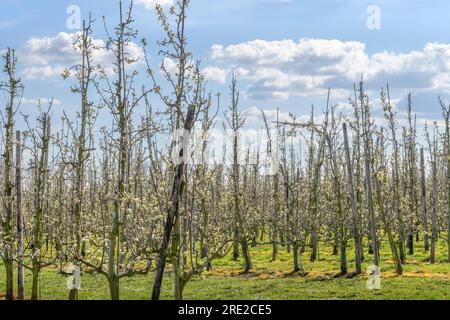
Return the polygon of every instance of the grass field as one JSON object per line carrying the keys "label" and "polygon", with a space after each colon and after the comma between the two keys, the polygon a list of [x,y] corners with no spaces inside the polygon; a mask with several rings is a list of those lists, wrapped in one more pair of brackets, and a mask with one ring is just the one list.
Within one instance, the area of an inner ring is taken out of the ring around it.
{"label": "grass field", "polygon": [[[387,299],[391,300],[406,299],[433,299],[450,300],[450,264],[446,262],[446,246],[442,241],[438,248],[437,254],[438,263],[434,265],[429,264],[423,250],[417,245],[415,256],[408,256],[403,276],[396,276],[386,245],[382,247],[382,290],[368,290],[366,284],[367,278],[365,274],[352,279],[334,278],[339,269],[339,257],[331,254],[331,247],[320,247],[320,260],[310,264],[306,253],[302,256],[305,269],[309,274],[305,277],[289,274],[292,267],[292,255],[286,253],[285,248],[280,248],[279,260],[270,263],[271,251],[269,246],[252,248],[253,272],[245,275],[241,274],[241,262],[232,262],[229,257],[213,262],[213,271],[193,278],[185,289],[184,298],[190,300],[204,300],[247,299],[251,300],[282,299],[295,300],[326,299]],[[66,299],[68,294],[65,277],[58,274],[58,269],[48,268],[42,271],[41,282],[41,299],[46,300]],[[149,299],[154,275],[152,273],[147,276],[141,276],[121,280],[121,300],[142,300]],[[82,278],[82,288],[79,299],[87,300],[110,299],[106,278],[101,275],[84,274]],[[169,271],[164,279],[162,299],[173,299],[173,280]],[[4,291],[5,279],[3,265],[0,269],[0,295]],[[27,271],[25,280],[27,295],[30,291],[31,276]],[[371,256],[366,254],[365,270],[370,264]],[[350,272],[353,267],[353,257],[349,256]]]}

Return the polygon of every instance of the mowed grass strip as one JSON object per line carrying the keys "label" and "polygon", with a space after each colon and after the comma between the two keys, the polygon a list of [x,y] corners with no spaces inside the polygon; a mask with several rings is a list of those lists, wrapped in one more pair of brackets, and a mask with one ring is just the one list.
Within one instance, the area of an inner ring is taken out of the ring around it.
{"label": "mowed grass strip", "polygon": [[[252,259],[255,267],[250,274],[242,274],[242,261],[232,261],[229,256],[214,262],[212,271],[193,278],[185,288],[184,299],[201,300],[225,300],[229,299],[244,300],[366,300],[396,300],[411,299],[418,300],[429,299],[450,300],[450,264],[446,262],[446,243],[440,242],[438,247],[437,264],[431,265],[427,260],[428,256],[418,244],[415,254],[407,257],[403,276],[396,276],[387,246],[383,245],[381,254],[382,284],[381,290],[368,290],[366,274],[350,279],[335,276],[339,269],[339,257],[331,254],[331,246],[321,245],[319,259],[313,263],[309,262],[308,251],[302,255],[302,261],[307,275],[303,276],[291,273],[292,267],[292,254],[287,254],[286,249],[280,246],[279,259],[271,262],[271,246],[261,246],[252,248]],[[58,274],[58,269],[50,267],[42,270],[40,284],[40,299],[45,300],[62,300],[67,299],[66,277]],[[120,283],[121,300],[148,300],[150,297],[154,274],[122,279]],[[106,278],[102,275],[85,273],[82,278],[82,288],[79,295],[80,300],[106,300],[110,299]],[[173,299],[173,278],[169,267],[166,273],[161,299]],[[3,266],[0,266],[0,300],[5,286],[5,272]],[[27,296],[31,290],[31,273],[26,271],[25,282]],[[351,248],[349,248],[349,272],[355,267]],[[364,271],[371,264],[372,256],[365,253]]]}

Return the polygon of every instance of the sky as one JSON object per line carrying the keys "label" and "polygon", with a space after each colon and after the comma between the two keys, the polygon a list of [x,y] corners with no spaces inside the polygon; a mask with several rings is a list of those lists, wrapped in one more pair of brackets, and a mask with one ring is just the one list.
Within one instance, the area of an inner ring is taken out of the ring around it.
{"label": "sky", "polygon": [[[407,93],[413,93],[413,105],[419,124],[441,118],[437,94],[448,100],[450,92],[450,2],[445,0],[222,0],[192,0],[188,14],[187,30],[189,47],[196,59],[201,60],[202,69],[213,92],[221,92],[223,99],[228,100],[228,88],[232,74],[236,74],[241,92],[240,109],[249,117],[248,126],[258,121],[259,108],[265,110],[273,117],[277,115],[273,111],[278,107],[283,117],[292,112],[299,118],[308,116],[312,104],[322,109],[326,102],[328,88],[331,88],[331,101],[345,109],[354,84],[364,75],[368,91],[376,107],[381,87],[389,83],[392,97],[400,117],[404,116]],[[101,17],[106,16],[108,24],[113,25],[118,20],[118,0],[39,0],[1,0],[0,5],[0,50],[11,47],[16,49],[19,61],[18,72],[26,87],[21,112],[32,115],[37,112],[37,100],[55,99],[55,108],[69,112],[79,109],[79,99],[70,92],[70,81],[63,81],[60,75],[63,68],[77,62],[78,56],[70,51],[75,29],[67,27],[74,13],[73,8],[79,8],[82,19],[86,19],[90,12],[96,20],[93,37],[98,41],[106,38]],[[169,7],[173,0],[135,0],[134,16],[139,38],[147,38],[152,53],[157,53],[155,43],[162,35],[153,10],[155,1]],[[97,56],[101,63],[110,63],[108,54],[103,52]],[[136,46],[130,49],[139,57],[138,40]],[[99,122],[111,123],[106,114]],[[161,60],[153,56],[156,70]],[[136,69],[144,68],[138,62]]]}

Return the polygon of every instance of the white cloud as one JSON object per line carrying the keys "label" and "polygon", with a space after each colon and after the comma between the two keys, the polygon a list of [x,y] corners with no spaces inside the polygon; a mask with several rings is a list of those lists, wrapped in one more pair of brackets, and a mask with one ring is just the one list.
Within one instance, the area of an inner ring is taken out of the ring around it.
{"label": "white cloud", "polygon": [[24,69],[22,73],[25,77],[27,79],[33,79],[44,80],[61,76],[65,69],[65,67],[61,65],[53,66],[48,65],[46,66],[29,66]]}
{"label": "white cloud", "polygon": [[287,99],[292,96],[304,96],[324,95],[329,87],[335,89],[340,96],[348,94],[346,90],[351,89],[351,84],[359,80],[360,76],[364,74],[367,85],[377,89],[388,82],[398,89],[425,90],[450,90],[450,44],[429,43],[422,50],[405,53],[381,52],[371,55],[367,53],[365,44],[360,42],[317,39],[302,39],[298,42],[291,40],[271,41],[255,40],[228,46],[216,45],[211,46],[211,57],[218,65],[232,67],[239,78],[250,81],[250,85],[247,89],[248,96],[255,99]]}
{"label": "white cloud", "polygon": [[[38,38],[34,37],[28,40],[20,53],[21,60],[26,66],[22,72],[26,79],[47,79],[57,77],[61,75],[65,68],[78,64],[80,60],[80,54],[79,50],[73,47],[78,35],[74,33],[59,32],[56,36]],[[100,39],[92,39],[94,46],[99,49],[93,51],[93,61],[95,65],[99,64],[103,66],[108,73],[113,74],[114,70],[112,63],[114,59],[113,54],[106,50],[104,41]],[[136,43],[129,43],[126,50],[130,58],[139,60],[144,55],[142,50]]]}
{"label": "white cloud", "polygon": [[148,10],[153,10],[157,4],[159,4],[163,6],[169,6],[174,4],[174,1],[172,0],[135,0],[135,3],[138,4],[142,5]]}
{"label": "white cloud", "polygon": [[[162,62],[162,66],[164,69],[164,71],[169,73],[169,74],[173,75],[177,73],[179,69],[178,64],[172,59],[167,57],[165,58],[164,58]],[[161,72],[163,71],[162,69]]]}
{"label": "white cloud", "polygon": [[217,82],[223,84],[226,82],[226,79],[229,73],[229,70],[215,67],[208,67],[204,69],[203,68],[202,73],[208,80]]}

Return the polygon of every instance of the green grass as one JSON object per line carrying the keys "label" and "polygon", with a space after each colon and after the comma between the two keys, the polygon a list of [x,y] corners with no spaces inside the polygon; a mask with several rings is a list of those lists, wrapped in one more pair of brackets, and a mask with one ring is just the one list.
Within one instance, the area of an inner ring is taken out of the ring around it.
{"label": "green grass", "polygon": [[[246,275],[241,274],[242,261],[232,262],[228,256],[213,263],[213,271],[193,278],[186,288],[184,294],[185,299],[217,299],[245,299],[254,300],[277,299],[292,299],[296,300],[325,299],[387,299],[391,300],[406,299],[441,299],[450,300],[450,264],[446,262],[446,245],[439,242],[437,260],[438,264],[432,265],[427,262],[428,255],[417,245],[415,256],[408,256],[403,276],[396,276],[387,246],[383,245],[382,256],[382,290],[367,290],[365,274],[352,279],[336,278],[332,277],[339,271],[339,257],[331,254],[331,247],[321,246],[319,260],[311,264],[308,259],[308,252],[302,255],[303,264],[308,275],[304,277],[289,274],[292,268],[292,254],[287,254],[285,248],[280,247],[279,260],[271,262],[271,246],[252,247],[253,272]],[[41,299],[48,300],[66,299],[68,295],[66,288],[66,278],[58,274],[57,269],[47,268],[42,271],[40,286]],[[154,274],[121,280],[121,299],[142,300],[149,299],[151,291]],[[82,288],[79,299],[88,300],[109,299],[109,293],[105,276],[85,274],[82,279]],[[173,299],[173,279],[169,273],[165,276],[161,299]],[[0,265],[0,293],[4,291],[5,281],[4,268]],[[27,271],[25,280],[27,295],[31,290],[31,274]],[[349,264],[350,272],[354,267],[353,256],[349,248]],[[364,270],[370,265],[371,256],[366,255]]]}

